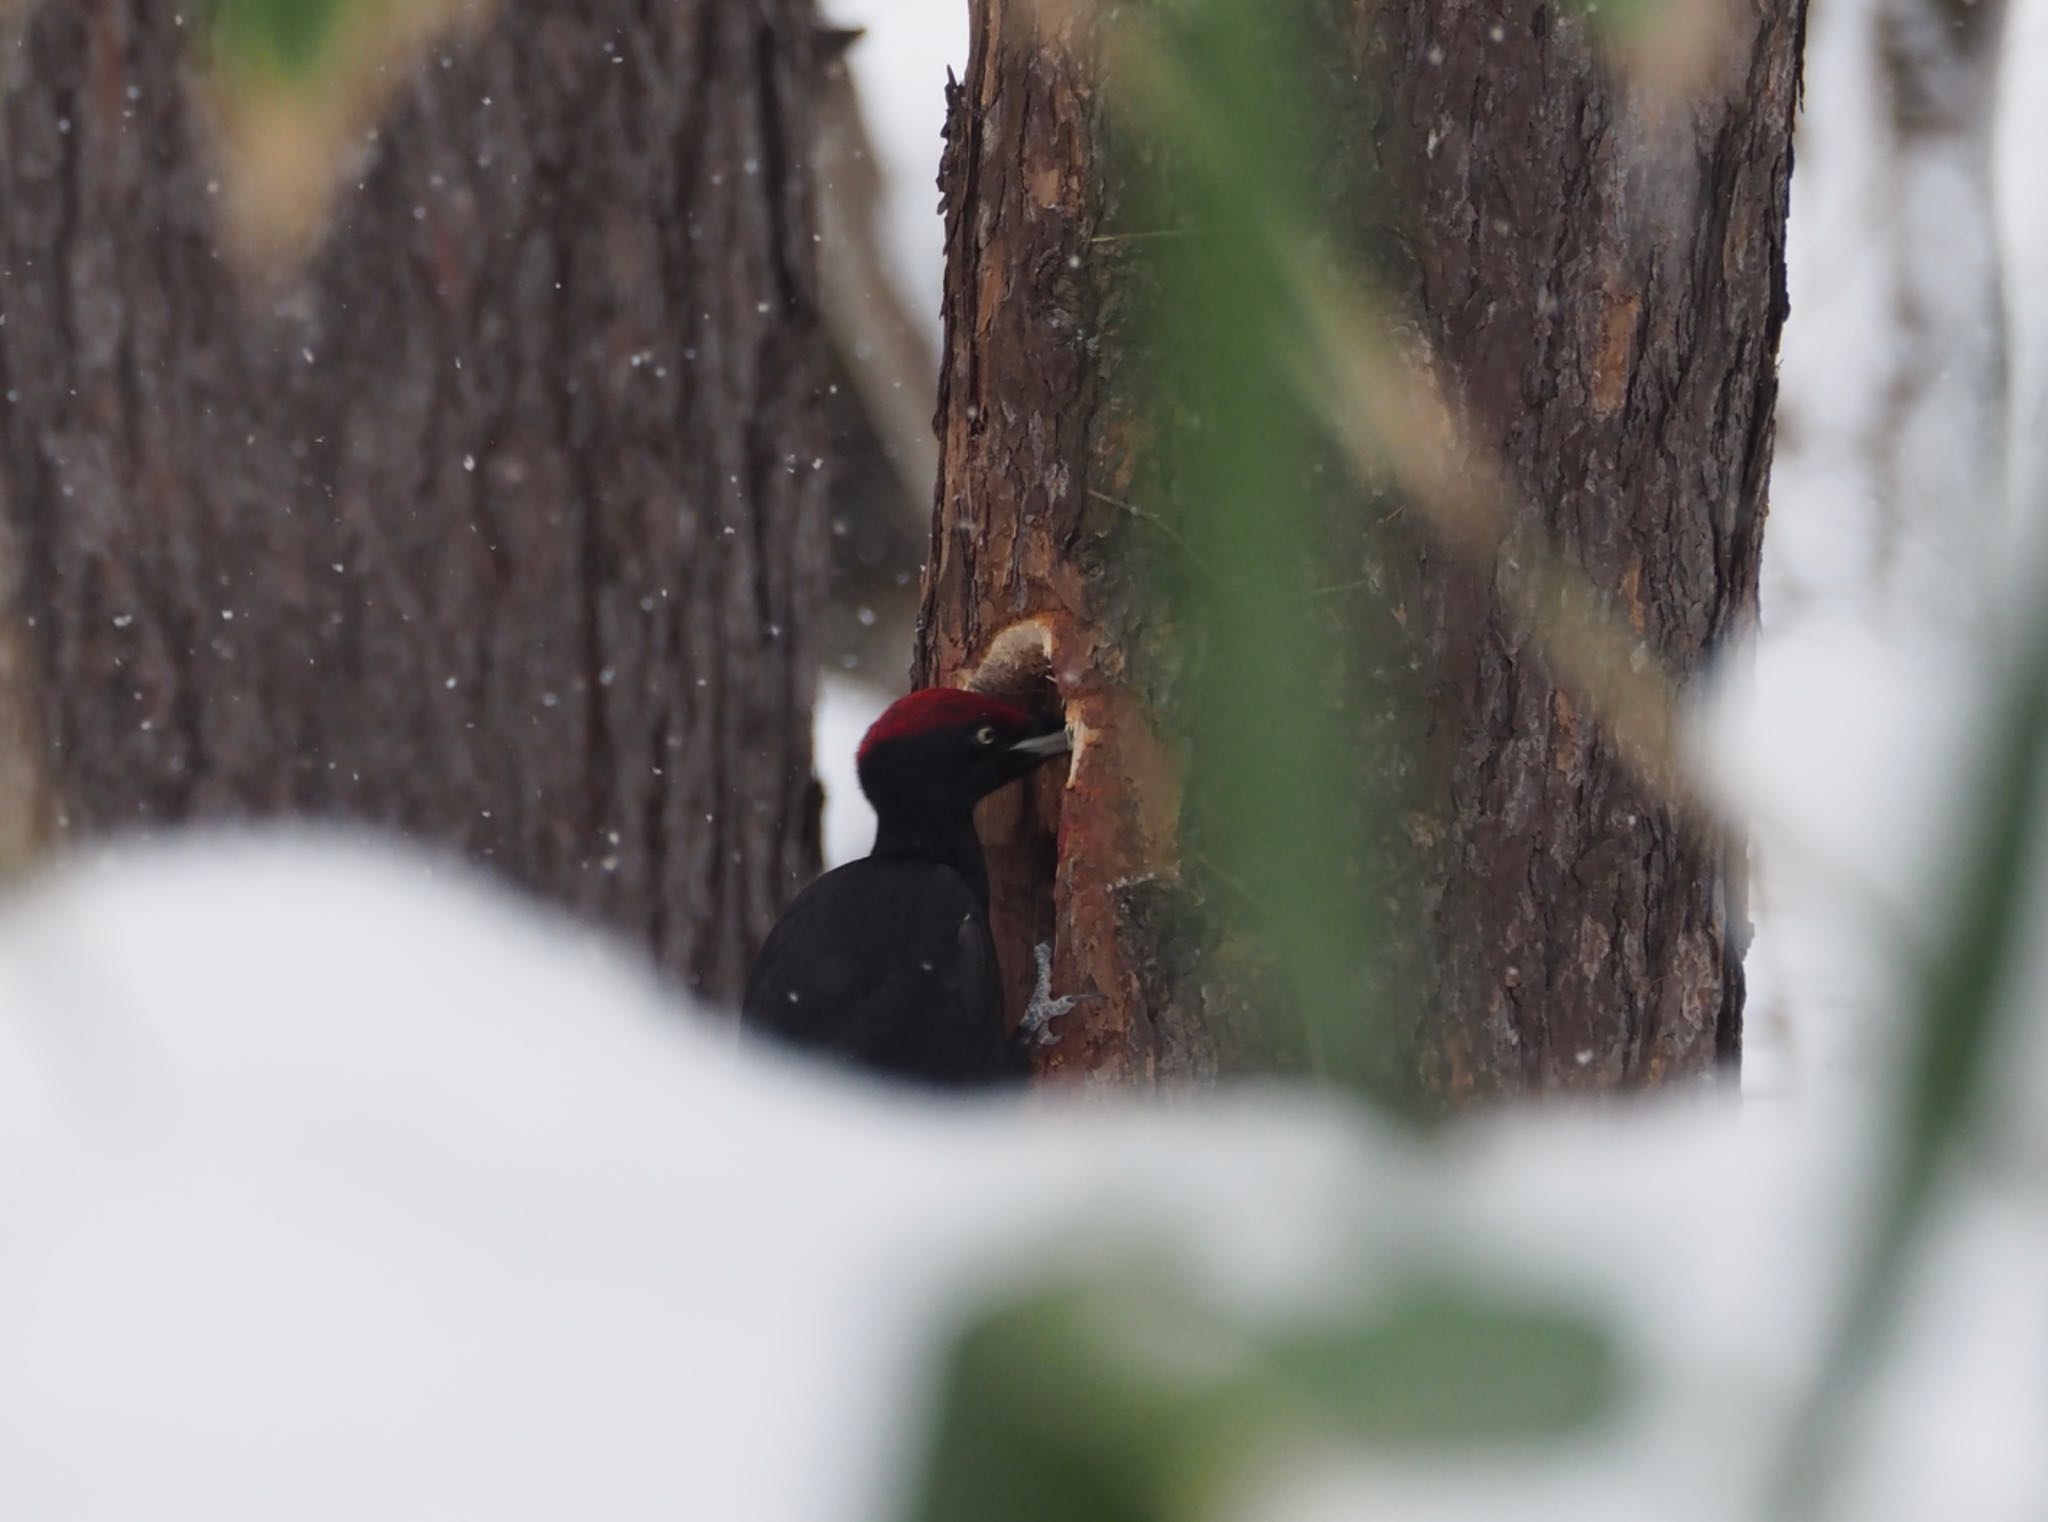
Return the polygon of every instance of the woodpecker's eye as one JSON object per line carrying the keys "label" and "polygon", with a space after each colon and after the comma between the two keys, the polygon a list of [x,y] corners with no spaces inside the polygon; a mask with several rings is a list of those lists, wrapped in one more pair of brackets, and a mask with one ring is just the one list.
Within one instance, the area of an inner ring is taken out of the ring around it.
{"label": "woodpecker's eye", "polygon": [[983,725],[974,733],[974,740],[979,745],[985,746],[994,744],[997,737],[996,729],[991,725]]}

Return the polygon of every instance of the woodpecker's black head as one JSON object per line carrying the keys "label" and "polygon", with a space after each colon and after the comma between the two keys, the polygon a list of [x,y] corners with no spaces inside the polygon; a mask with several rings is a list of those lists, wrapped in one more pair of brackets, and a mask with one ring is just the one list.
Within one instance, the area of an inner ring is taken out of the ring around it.
{"label": "woodpecker's black head", "polygon": [[1071,747],[1061,720],[1040,720],[1011,705],[975,692],[937,687],[914,692],[892,704],[869,729],[857,752],[857,769],[862,788],[883,819],[957,817],[968,813],[979,799]]}

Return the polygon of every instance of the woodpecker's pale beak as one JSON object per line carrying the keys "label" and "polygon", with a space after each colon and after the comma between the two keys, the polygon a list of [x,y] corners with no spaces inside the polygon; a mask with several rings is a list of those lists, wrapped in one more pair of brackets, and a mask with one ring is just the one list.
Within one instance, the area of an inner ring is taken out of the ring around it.
{"label": "woodpecker's pale beak", "polygon": [[1071,739],[1065,728],[1061,727],[1050,733],[1018,741],[1010,747],[1011,753],[1043,758],[1071,751]]}

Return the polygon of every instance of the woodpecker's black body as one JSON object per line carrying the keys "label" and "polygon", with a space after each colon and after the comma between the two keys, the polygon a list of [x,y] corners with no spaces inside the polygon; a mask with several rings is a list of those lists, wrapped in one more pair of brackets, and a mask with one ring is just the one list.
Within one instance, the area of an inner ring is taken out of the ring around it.
{"label": "woodpecker's black body", "polygon": [[882,1074],[950,1088],[1023,1081],[1030,1071],[1028,1052],[1007,1033],[996,954],[989,926],[986,869],[971,817],[976,801],[1066,748],[1064,731],[979,694],[932,688],[898,701],[870,730],[859,752],[859,776],[878,817],[877,841],[869,857],[829,872],[799,895],[770,933],[756,961],[743,1002],[744,1026]]}
{"label": "woodpecker's black body", "polygon": [[984,900],[950,866],[904,858],[871,857],[842,867],[818,880],[793,902],[764,945],[745,996],[744,1017],[749,1026],[890,1075],[946,1086],[1022,1080],[1029,1064],[1007,1039],[996,959]]}

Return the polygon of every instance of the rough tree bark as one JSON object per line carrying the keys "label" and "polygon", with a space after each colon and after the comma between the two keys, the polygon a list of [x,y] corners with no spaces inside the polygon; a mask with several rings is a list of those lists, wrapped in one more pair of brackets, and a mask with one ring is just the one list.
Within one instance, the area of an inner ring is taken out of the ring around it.
{"label": "rough tree bark", "polygon": [[374,821],[456,848],[631,934],[703,989],[731,995],[776,906],[818,861],[809,726],[823,562],[808,98],[814,23],[810,0],[526,0],[427,57],[395,97],[309,266],[258,289],[220,251],[218,168],[192,78],[192,30],[174,0],[50,0],[29,17],[7,59],[0,165],[0,494],[60,837],[173,821],[290,814]]}
{"label": "rough tree bark", "polygon": [[[1754,619],[1782,318],[1785,213],[1804,0],[1742,0],[1729,8],[1695,95],[1667,99],[1614,68],[1578,8],[1544,2],[1515,11],[1465,0],[1380,0],[1330,11],[1349,48],[1325,63],[1351,96],[1341,160],[1374,185],[1362,228],[1347,184],[1332,186],[1330,210],[1408,313],[1472,439],[1500,459],[1515,500],[1510,536],[1541,530],[1619,609],[1647,650],[1687,678]],[[1148,588],[1130,481],[1159,478],[1170,450],[1135,414],[1122,377],[1138,335],[1122,326],[1130,237],[1105,151],[1111,102],[1085,16],[1068,7],[1046,39],[1034,35],[1031,0],[975,0],[972,55],[949,120],[947,333],[938,424],[942,459],[919,650],[921,677],[948,681],[981,668],[994,644],[1040,647],[1082,739],[1067,789],[1049,785],[988,823],[1007,963],[1021,983],[1030,942],[1053,938],[1055,987],[1104,996],[1079,1008],[1049,1066],[1122,1076],[1214,1074],[1249,1061],[1243,1001],[1191,949],[1176,795],[1191,758],[1162,745],[1175,634]],[[1739,1057],[1746,925],[1741,844],[1660,801],[1631,777],[1577,695],[1554,682],[1486,575],[1418,532],[1384,551],[1423,677],[1429,793],[1408,825],[1424,854],[1417,1079],[1441,1099],[1656,1083],[1710,1071]],[[1369,552],[1347,542],[1331,558],[1360,565]]]}

